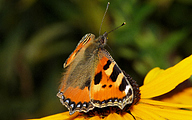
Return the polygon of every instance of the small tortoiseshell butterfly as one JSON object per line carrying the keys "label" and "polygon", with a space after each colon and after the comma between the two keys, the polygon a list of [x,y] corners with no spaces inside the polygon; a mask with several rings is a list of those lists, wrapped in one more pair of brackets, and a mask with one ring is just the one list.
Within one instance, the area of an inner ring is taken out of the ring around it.
{"label": "small tortoiseshell butterfly", "polygon": [[57,95],[60,99],[61,103],[66,106],[69,110],[70,114],[72,114],[77,111],[82,112],[88,112],[96,107],[101,108],[109,106],[117,106],[122,109],[128,104],[132,104],[134,101],[135,92],[134,92],[133,88],[125,74],[120,68],[109,53],[104,47],[107,41],[107,37],[108,33],[105,33],[97,38],[91,33],[87,34],[81,39],[73,53],[69,57],[64,64],[64,68],[65,70],[60,89]]}

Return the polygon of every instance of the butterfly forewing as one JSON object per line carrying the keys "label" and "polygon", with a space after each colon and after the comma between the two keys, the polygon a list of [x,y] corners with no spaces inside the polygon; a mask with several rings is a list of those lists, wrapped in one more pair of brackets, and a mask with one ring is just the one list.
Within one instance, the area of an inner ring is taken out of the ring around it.
{"label": "butterfly forewing", "polygon": [[74,49],[74,53],[73,51],[67,60],[66,60],[64,64],[64,68],[68,66],[75,58],[77,54],[81,51],[82,47],[83,49],[85,45],[90,41],[94,39],[95,39],[95,35],[94,35],[90,33],[88,34],[87,34],[84,36],[82,38],[79,42],[75,50]]}
{"label": "butterfly forewing", "polygon": [[[61,81],[62,81],[59,93],[57,94],[63,104],[69,109],[70,113],[71,114],[72,114],[76,111],[87,112],[92,109],[95,107],[90,103],[89,92],[91,81],[94,75],[94,71],[93,68],[95,68],[98,60],[96,55],[86,53],[88,49],[89,51],[91,45],[94,49],[94,45],[93,43],[95,36],[92,34],[86,34],[79,43],[74,51],[67,60],[64,65],[65,71]],[[92,50],[88,52],[92,53]]]}

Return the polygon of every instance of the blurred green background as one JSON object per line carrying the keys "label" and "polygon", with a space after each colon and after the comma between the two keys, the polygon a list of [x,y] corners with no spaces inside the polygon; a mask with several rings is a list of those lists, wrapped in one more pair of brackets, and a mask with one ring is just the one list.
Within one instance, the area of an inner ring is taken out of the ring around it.
{"label": "blurred green background", "polygon": [[92,33],[98,36],[100,24],[108,1],[111,3],[103,24],[101,33],[109,31],[125,22],[128,24],[109,34],[108,44],[106,47],[121,68],[129,74],[141,85],[144,78],[148,71],[157,66],[161,68],[165,69],[175,64],[184,58],[190,55],[192,50],[192,0],[104,0],[72,0],[68,1],[64,0],[0,0],[0,87],[0,104],[0,120],[14,120],[28,118],[34,118],[41,117],[61,112],[66,110],[59,100],[56,96],[63,68],[63,64],[69,55],[75,48],[80,39],[87,33]]}

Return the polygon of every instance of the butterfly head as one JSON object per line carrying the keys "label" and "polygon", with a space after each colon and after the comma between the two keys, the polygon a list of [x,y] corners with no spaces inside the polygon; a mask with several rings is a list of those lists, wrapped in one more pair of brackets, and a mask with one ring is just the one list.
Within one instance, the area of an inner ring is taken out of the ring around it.
{"label": "butterfly head", "polygon": [[104,47],[106,44],[108,37],[108,33],[106,32],[102,35],[101,35],[96,39],[95,40],[96,43],[98,43],[99,47]]}

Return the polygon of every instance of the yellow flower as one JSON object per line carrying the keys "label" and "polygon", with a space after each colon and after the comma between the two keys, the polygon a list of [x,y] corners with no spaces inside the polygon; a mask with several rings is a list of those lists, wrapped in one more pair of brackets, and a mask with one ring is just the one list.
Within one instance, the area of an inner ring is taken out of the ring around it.
{"label": "yellow flower", "polygon": [[[141,98],[138,103],[132,106],[129,110],[129,112],[124,111],[120,112],[111,112],[109,115],[105,116],[96,115],[92,117],[87,116],[82,113],[77,112],[72,115],[69,115],[69,112],[60,113],[55,115],[48,116],[43,118],[39,118],[42,120],[74,120],[97,120],[101,119],[106,120],[113,120],[111,119],[120,120],[149,120],[153,119],[158,120],[168,120],[166,119],[175,120],[191,120],[192,118],[192,88],[190,88],[186,89],[184,96],[189,96],[184,99],[181,100],[188,102],[170,102],[169,99],[165,99],[160,101],[159,100],[155,100],[154,97],[157,97],[167,93],[174,89],[178,85],[186,80],[191,77],[192,73],[192,55],[191,55],[180,62],[174,66],[169,68],[165,70],[163,70],[159,68],[158,67],[151,70],[145,77],[143,86],[140,87]],[[177,96],[170,99],[175,99],[175,98],[179,99],[180,97]],[[183,97],[183,94],[179,95]]]}
{"label": "yellow flower", "polygon": [[188,104],[192,105],[192,87],[188,87],[190,88],[185,88],[185,89],[181,91],[176,94],[172,95],[172,96],[161,99],[161,101],[175,103],[184,104]]}

